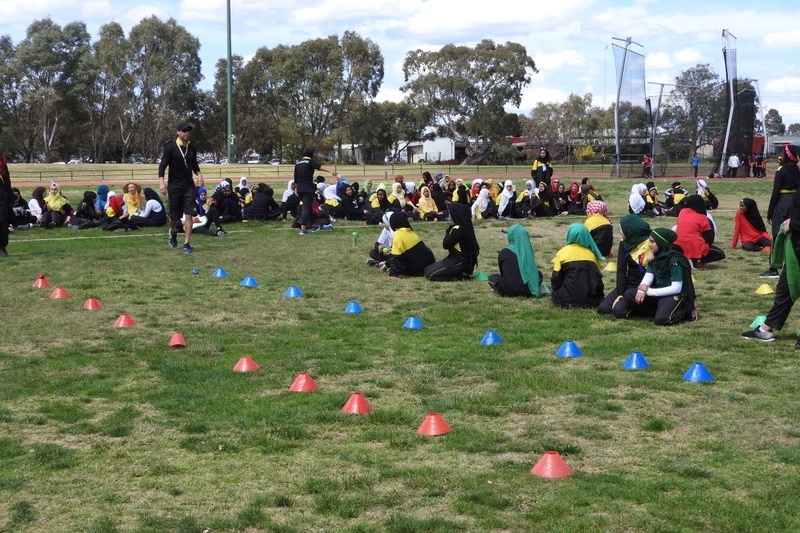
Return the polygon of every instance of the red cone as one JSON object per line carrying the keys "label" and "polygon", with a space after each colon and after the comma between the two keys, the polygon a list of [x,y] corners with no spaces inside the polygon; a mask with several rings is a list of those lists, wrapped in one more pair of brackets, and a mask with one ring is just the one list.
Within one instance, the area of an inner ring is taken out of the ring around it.
{"label": "red cone", "polygon": [[558,452],[554,451],[547,451],[531,469],[531,473],[539,477],[552,479],[565,477],[571,475],[573,472],[572,468],[562,459]]}
{"label": "red cone", "polygon": [[97,299],[93,298],[89,298],[83,305],[83,309],[90,310],[98,310],[102,308],[102,307]]}
{"label": "red cone", "polygon": [[33,288],[46,288],[50,286],[50,285],[46,278],[44,274],[38,274],[37,278],[33,284]]}
{"label": "red cone", "polygon": [[252,359],[248,356],[243,356],[237,363],[233,368],[233,372],[253,372],[259,370],[259,365]]}
{"label": "red cone", "polygon": [[70,297],[70,296],[69,292],[65,289],[60,287],[56,289],[53,292],[50,296],[51,299],[65,299]]}
{"label": "red cone", "polygon": [[309,374],[305,372],[301,372],[296,378],[293,383],[290,387],[290,391],[297,392],[309,392],[317,390],[317,384]]}
{"label": "red cone", "polygon": [[417,429],[417,433],[427,436],[436,436],[443,435],[451,431],[451,427],[438,412],[431,412],[426,417],[422,423]]}
{"label": "red cone", "polygon": [[124,313],[119,316],[114,325],[117,328],[123,328],[135,326],[135,322],[130,315]]}
{"label": "red cone", "polygon": [[177,332],[173,334],[169,343],[169,347],[173,348],[177,348],[186,347],[186,343],[183,334]]}
{"label": "red cone", "polygon": [[365,397],[359,392],[354,392],[344,406],[342,407],[341,411],[348,414],[357,414],[355,415],[369,414],[373,412],[373,408]]}

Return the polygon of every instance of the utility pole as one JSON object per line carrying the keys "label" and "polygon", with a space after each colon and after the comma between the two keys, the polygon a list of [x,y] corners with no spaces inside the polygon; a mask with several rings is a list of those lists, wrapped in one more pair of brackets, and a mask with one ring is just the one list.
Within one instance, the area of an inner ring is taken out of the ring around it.
{"label": "utility pole", "polygon": [[233,128],[233,104],[232,69],[231,23],[231,15],[230,0],[227,0],[227,152],[228,164],[233,164],[236,162],[235,157],[235,136]]}

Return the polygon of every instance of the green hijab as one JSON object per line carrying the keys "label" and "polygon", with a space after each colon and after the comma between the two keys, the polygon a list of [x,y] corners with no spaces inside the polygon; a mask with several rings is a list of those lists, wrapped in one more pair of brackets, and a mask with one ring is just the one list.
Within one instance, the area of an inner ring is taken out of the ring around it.
{"label": "green hijab", "polygon": [[589,231],[586,226],[580,223],[572,223],[569,227],[566,236],[566,244],[576,244],[590,249],[596,257],[598,261],[602,261],[604,259]]}
{"label": "green hijab", "polygon": [[660,286],[668,286],[671,282],[671,269],[674,263],[684,269],[683,284],[680,296],[692,300],[696,299],[692,279],[691,267],[685,256],[671,245],[677,240],[677,234],[672,230],[664,228],[656,228],[651,231],[650,236],[658,246],[658,252],[654,255],[653,260],[649,263],[648,268],[652,268],[656,281],[658,281]]}
{"label": "green hijab", "polygon": [[627,252],[631,252],[634,248],[650,237],[651,229],[648,223],[643,219],[637,215],[633,214],[629,214],[622,217],[619,222],[620,228],[624,236],[620,243]]}
{"label": "green hijab", "polygon": [[537,265],[528,232],[522,225],[515,224],[508,228],[507,238],[509,243],[508,248],[516,255],[519,268],[522,279],[527,285],[531,295],[538,297],[540,293],[539,285],[540,281]]}

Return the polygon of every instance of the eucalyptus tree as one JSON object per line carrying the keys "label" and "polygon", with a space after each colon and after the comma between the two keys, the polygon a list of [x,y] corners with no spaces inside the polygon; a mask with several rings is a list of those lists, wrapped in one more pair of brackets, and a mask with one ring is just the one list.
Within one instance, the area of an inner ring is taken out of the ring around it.
{"label": "eucalyptus tree", "polygon": [[406,99],[410,104],[428,109],[433,117],[433,124],[440,134],[466,145],[467,157],[464,163],[482,162],[488,152],[492,141],[506,136],[499,119],[503,116],[507,105],[519,107],[523,88],[530,84],[533,74],[538,72],[534,62],[522,45],[510,41],[501,46],[485,38],[473,48],[449,44],[436,51],[417,50],[408,52],[403,64],[405,83],[401,88],[407,95]]}

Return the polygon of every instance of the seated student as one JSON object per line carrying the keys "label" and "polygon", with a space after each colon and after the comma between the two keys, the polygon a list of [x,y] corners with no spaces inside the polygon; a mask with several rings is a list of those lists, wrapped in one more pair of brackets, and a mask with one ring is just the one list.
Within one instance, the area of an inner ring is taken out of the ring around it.
{"label": "seated student", "polygon": [[37,221],[36,224],[41,224],[44,211],[46,210],[45,199],[44,199],[47,189],[42,186],[37,186],[32,192],[32,197],[28,202],[28,206],[32,216],[36,217]]}
{"label": "seated student", "polygon": [[387,196],[384,184],[380,183],[378,186],[370,201],[369,207],[370,211],[370,216],[367,220],[367,225],[376,225],[380,223],[383,218],[384,214],[388,212],[392,209],[392,205]]}
{"label": "seated student", "polygon": [[41,223],[42,227],[49,229],[62,226],[73,211],[68,199],[62,194],[59,186],[54,181],[51,185],[49,193],[44,199],[44,208],[42,214]]}
{"label": "seated student", "polygon": [[12,188],[12,197],[10,202],[11,216],[8,223],[16,228],[25,229],[31,228],[38,223],[36,216],[32,215],[30,210],[29,203],[22,197],[19,189],[15,187]]}
{"label": "seated student", "polygon": [[392,211],[403,211],[407,216],[413,220],[419,219],[419,211],[417,207],[410,202],[406,196],[406,191],[403,183],[399,182],[392,183],[392,192],[388,197],[388,201],[390,202]]}
{"label": "seated student", "polygon": [[681,252],[674,247],[677,236],[675,232],[664,228],[657,228],[651,231],[648,241],[650,252],[646,271],[640,284],[635,288],[628,288],[619,302],[613,306],[612,313],[616,318],[627,318],[633,314],[640,314],[654,317],[655,325],[669,325],[684,321],[697,321],[696,298],[692,280],[691,266]]}
{"label": "seated student", "polygon": [[129,217],[134,215],[143,211],[146,201],[141,186],[135,183],[131,182],[125,185],[123,189],[123,199],[125,203],[127,216]]}
{"label": "seated student", "polygon": [[582,209],[582,200],[580,192],[580,184],[576,181],[572,181],[568,190],[567,189],[566,206],[566,210],[568,214],[575,215],[583,215],[584,213]]}
{"label": "seated student", "polygon": [[358,192],[358,196],[360,197],[362,205],[368,205],[370,198],[374,192],[373,187],[373,183],[371,179],[368,179],[365,183],[364,187]]}
{"label": "seated student", "polygon": [[558,183],[556,192],[552,194],[553,196],[553,208],[555,215],[568,215],[568,203],[569,196],[564,183]]}
{"label": "seated student", "polygon": [[613,227],[611,221],[607,215],[608,208],[606,203],[601,200],[590,201],[586,206],[586,213],[587,217],[584,224],[589,231],[595,243],[603,256],[604,257],[610,257],[613,244]]}
{"label": "seated student", "polygon": [[705,203],[699,195],[689,195],[682,200],[680,206],[681,208],[677,218],[676,232],[678,236],[675,245],[679,247],[687,258],[691,260],[694,267],[703,267],[710,263],[725,259],[725,254],[723,250],[714,244],[715,232],[711,220],[706,212]]}
{"label": "seated student", "polygon": [[534,205],[539,203],[538,192],[538,188],[533,180],[527,180],[525,184],[525,188],[520,192],[516,199],[516,203],[521,217],[526,218],[533,215],[531,211]]}
{"label": "seated student", "polygon": [[341,198],[337,193],[338,185],[326,185],[324,189],[322,189],[322,200],[320,204],[321,209],[334,221],[338,218],[344,218],[345,214],[341,204]]}
{"label": "seated student", "polygon": [[[489,189],[484,187],[480,191],[477,198],[472,205],[471,212],[473,218],[480,219],[497,219],[497,206],[491,199]],[[452,210],[453,204],[451,203],[450,209]]]}
{"label": "seated student", "polygon": [[151,188],[147,187],[142,190],[146,201],[143,209],[136,214],[130,216],[130,224],[136,227],[161,227],[167,225],[167,216],[166,209],[159,195]]}
{"label": "seated student", "polygon": [[600,262],[603,258],[588,230],[583,224],[574,223],[569,226],[566,236],[566,245],[558,251],[553,260],[553,271],[551,280],[552,288],[552,301],[554,305],[565,308],[582,307],[597,307],[603,299],[603,283]]}
{"label": "seated student", "polygon": [[[443,212],[439,210],[429,187],[423,186],[420,191],[420,197],[417,206],[422,219],[433,221],[445,220],[446,216]],[[438,183],[434,186],[438,187]]]}
{"label": "seated student", "polygon": [[515,224],[508,228],[507,237],[509,246],[501,250],[498,255],[499,274],[491,274],[488,281],[493,291],[502,296],[509,296],[538,297],[547,293],[547,289],[543,285],[543,274],[538,270],[528,231],[521,225]]}
{"label": "seated student", "polygon": [[697,194],[701,196],[706,206],[706,210],[714,210],[718,208],[719,204],[717,197],[711,192],[707,185],[706,181],[702,179],[696,180],[697,190]]}
{"label": "seated student", "polygon": [[676,181],[672,183],[670,188],[665,191],[666,198],[665,203],[666,209],[663,213],[669,216],[677,216],[680,209],[678,207],[681,201],[686,197],[688,193],[682,186],[681,182]]}
{"label": "seated student", "polygon": [[413,182],[409,181],[404,184],[407,201],[413,205],[411,206],[417,206],[421,193]]}
{"label": "seated student", "polygon": [[443,259],[428,266],[423,273],[429,281],[453,281],[470,279],[477,264],[480,248],[477,241],[471,219],[469,207],[465,204],[458,202],[451,206],[450,213],[452,223],[446,230],[442,246],[448,251],[448,255]]}
{"label": "seated student", "polygon": [[350,185],[346,185],[342,196],[340,205],[344,214],[344,218],[348,220],[366,220],[370,214],[370,210],[363,206],[360,201],[360,198],[357,194],[354,186]]}
{"label": "seated student", "polygon": [[387,272],[390,278],[396,278],[402,275],[407,276],[422,276],[428,266],[435,262],[435,258],[432,252],[412,229],[407,215],[403,212],[395,211],[390,216],[390,227],[394,233],[391,254],[381,267],[381,272]]}
{"label": "seated student", "polygon": [[589,202],[594,201],[602,201],[602,197],[597,191],[594,185],[588,182],[590,178],[583,178],[581,186],[581,198],[582,214],[586,214],[586,207]]}
{"label": "seated student", "polygon": [[234,193],[229,182],[223,181],[213,195],[217,208],[219,211],[220,222],[225,224],[243,221],[242,208],[239,196]]}
{"label": "seated student", "polygon": [[282,220],[286,220],[290,213],[294,219],[298,216],[297,207],[299,204],[299,198],[295,193],[296,186],[294,180],[288,180],[287,189],[283,192],[280,205]]}
{"label": "seated student", "polygon": [[666,206],[660,201],[658,190],[654,182],[648,182],[646,185],[648,193],[645,197],[646,204],[646,210],[650,211],[655,216],[664,216],[663,212]]}
{"label": "seated student", "polygon": [[228,234],[223,228],[219,213],[214,196],[208,197],[206,188],[197,188],[196,195],[196,203],[197,207],[193,219],[193,232],[210,236],[224,236]]}
{"label": "seated student", "polygon": [[234,192],[238,194],[244,204],[249,204],[251,200],[247,198],[252,194],[250,188],[248,185],[248,181],[247,177],[241,176],[238,186],[234,187]]}
{"label": "seated student", "polygon": [[632,186],[628,202],[630,213],[645,217],[653,216],[653,212],[647,209],[646,197],[648,196],[648,190],[645,184],[641,183],[637,183]]}
{"label": "seated student", "polygon": [[479,194],[482,187],[483,180],[479,178],[475,178],[472,182],[470,190],[470,203],[474,202],[477,198]]}
{"label": "seated student", "polygon": [[96,192],[96,198],[94,206],[97,218],[101,220],[105,212],[106,207],[109,188],[106,184],[102,184],[97,187]]}
{"label": "seated student", "polygon": [[114,231],[118,230],[127,231],[137,229],[130,224],[128,218],[127,207],[123,198],[119,196],[113,191],[109,191],[108,194],[105,214],[100,223],[103,230],[110,231]]}
{"label": "seated student", "polygon": [[274,199],[274,193],[273,189],[264,183],[259,183],[250,190],[249,196],[251,200],[249,204],[246,208],[245,215],[247,220],[259,221],[263,222],[280,219],[282,216],[281,208]]}
{"label": "seated student", "polygon": [[771,251],[772,241],[772,237],[767,231],[755,200],[748,198],[743,198],[739,203],[739,208],[735,214],[735,224],[734,231],[731,243],[731,249],[735,249],[740,239],[742,243],[742,250],[753,252],[763,251],[767,252]]}
{"label": "seated student", "polygon": [[499,197],[498,214],[499,217],[508,219],[511,218],[521,218],[520,211],[517,205],[517,197],[515,187],[512,180],[505,180],[504,187]]}
{"label": "seated student", "polygon": [[68,227],[75,229],[88,229],[98,227],[102,217],[97,215],[95,207],[97,200],[97,194],[93,191],[85,191],[82,200],[73,213],[68,222]]}
{"label": "seated student", "polygon": [[433,182],[430,187],[431,196],[436,204],[436,211],[442,215],[439,220],[447,220],[449,216],[449,202],[446,195],[443,190],[440,183],[436,182]]}
{"label": "seated student", "polygon": [[532,205],[531,215],[538,218],[545,217],[551,217],[556,215],[556,203],[550,189],[544,181],[541,181],[538,185],[538,193],[536,197],[531,199]]}
{"label": "seated student", "polygon": [[390,257],[394,233],[390,225],[390,219],[391,213],[389,212],[384,214],[382,221],[382,230],[369,253],[370,258],[365,262],[369,266],[381,267],[386,260]]}
{"label": "seated student", "polygon": [[619,244],[617,255],[616,287],[603,299],[598,308],[598,314],[610,314],[613,308],[622,298],[626,290],[638,287],[644,275],[650,250],[648,241],[651,229],[648,223],[638,215],[628,214],[621,218],[619,224],[622,235],[622,239]]}

